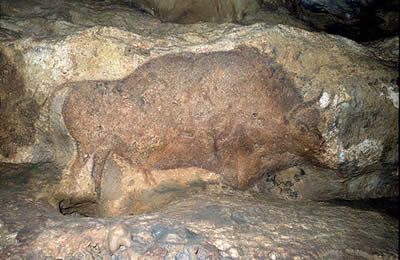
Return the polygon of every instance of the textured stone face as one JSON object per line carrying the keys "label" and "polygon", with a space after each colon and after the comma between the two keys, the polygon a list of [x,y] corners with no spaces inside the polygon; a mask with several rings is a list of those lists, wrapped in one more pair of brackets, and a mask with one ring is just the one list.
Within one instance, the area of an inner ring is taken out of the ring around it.
{"label": "textured stone face", "polygon": [[286,78],[283,70],[266,57],[253,50],[248,48],[225,52],[219,52],[207,54],[191,54],[169,55],[152,60],[138,68],[133,74],[120,81],[101,81],[81,82],[70,84],[71,90],[64,104],[63,113],[66,126],[79,145],[79,154],[73,167],[78,169],[82,167],[86,158],[94,157],[94,173],[100,186],[105,159],[114,152],[144,172],[154,169],[162,170],[189,167],[198,167],[221,174],[227,183],[234,186],[244,188],[257,179],[265,172],[285,167],[301,160],[312,160],[319,149],[321,140],[317,130],[318,112],[304,103],[291,84]]}
{"label": "textured stone face", "polygon": [[[398,222],[383,213],[397,214],[398,182],[398,38],[363,46],[343,37],[306,31],[288,25],[303,24],[278,7],[293,0],[150,0],[160,8],[147,9],[154,17],[129,7],[123,3],[143,0],[52,0],[0,1],[0,259],[398,259]],[[348,200],[374,198],[372,205],[386,210],[374,213],[370,203],[319,202],[337,198]],[[188,23],[202,20],[218,22],[233,21],[249,25],[208,23],[188,24],[162,23],[157,17],[165,21]],[[251,8],[256,1],[271,11],[259,11],[252,19]],[[351,3],[347,1],[295,1],[300,2]],[[397,196],[389,201],[381,197]]]}
{"label": "textured stone face", "polygon": [[248,14],[254,14],[259,8],[258,2],[255,0],[135,0],[137,1],[132,1],[136,6],[149,13],[158,17],[163,21],[183,23],[208,22],[239,22]]}
{"label": "textured stone face", "polygon": [[324,0],[288,0],[287,3],[299,17],[319,30],[324,30],[333,33],[343,35],[349,38],[361,41],[368,41],[395,35],[399,28],[399,19],[398,14],[400,5],[398,1],[394,0],[378,1],[380,0],[351,0],[353,1],[343,0],[330,1]]}
{"label": "textured stone face", "polygon": [[[102,196],[116,202],[122,199],[112,196],[114,178],[123,191],[149,191],[163,184],[157,181],[176,173],[175,181],[182,187],[191,187],[193,182],[215,180],[215,176],[223,176],[224,182],[243,188],[264,173],[267,190],[271,183],[280,187],[293,175],[295,186],[283,190],[284,195],[298,192],[298,198],[312,198],[315,184],[320,194],[330,194],[334,197],[361,198],[395,196],[398,185],[398,109],[397,62],[398,43],[382,52],[381,42],[365,47],[342,37],[309,32],[284,25],[255,24],[250,26],[211,23],[187,25],[165,23],[126,6],[109,5],[96,1],[70,1],[34,2],[34,8],[19,1],[3,0],[0,8],[7,18],[1,20],[0,51],[10,59],[7,66],[16,68],[15,84],[2,85],[2,103],[13,103],[1,112],[5,119],[1,121],[2,144],[9,152],[0,152],[0,164],[40,164],[50,162],[60,167],[60,185],[47,191],[53,204],[69,198],[72,202],[95,202],[93,175],[101,176],[103,170],[109,178],[97,178],[97,187],[103,191]],[[296,174],[273,178],[292,165],[301,169],[315,167],[320,169],[308,172],[297,181]],[[331,185],[327,182],[326,188],[339,187],[335,192],[325,192],[318,182],[333,171],[332,182],[340,181],[343,185]],[[27,116],[22,111],[36,111],[29,104],[40,104],[37,116]],[[237,50],[241,45],[258,51]],[[236,61],[228,67],[228,59]],[[229,104],[243,110],[230,109]],[[13,125],[23,126],[11,131]],[[65,88],[56,91],[61,84]],[[215,174],[209,179],[210,172]]]}
{"label": "textured stone face", "polygon": [[6,157],[12,157],[16,152],[18,147],[29,145],[33,143],[35,132],[34,124],[38,118],[39,110],[39,106],[35,100],[26,95],[22,78],[15,67],[4,54],[0,53],[0,154]]}
{"label": "textured stone face", "polygon": [[[398,231],[399,225],[397,220],[377,212],[318,202],[298,202],[284,201],[266,196],[254,196],[242,191],[232,191],[225,195],[218,191],[210,190],[174,203],[157,212],[119,218],[86,218],[79,216],[65,216],[57,214],[43,201],[32,201],[32,194],[38,191],[27,191],[16,194],[6,189],[0,189],[0,208],[11,208],[11,210],[0,210],[0,259],[7,259],[93,259],[228,259],[398,259]],[[36,184],[35,189],[41,189]]]}

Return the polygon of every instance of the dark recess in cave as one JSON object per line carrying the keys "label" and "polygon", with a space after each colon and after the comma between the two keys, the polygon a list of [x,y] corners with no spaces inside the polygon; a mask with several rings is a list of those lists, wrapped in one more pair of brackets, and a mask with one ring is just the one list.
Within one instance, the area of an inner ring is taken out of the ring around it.
{"label": "dark recess in cave", "polygon": [[398,219],[400,218],[399,199],[398,197],[393,197],[389,198],[381,198],[361,200],[347,200],[339,199],[333,200],[328,202],[332,204],[332,206],[346,206],[351,208],[364,210],[371,211],[381,212]]}
{"label": "dark recess in cave", "polygon": [[363,42],[372,41],[384,38],[398,35],[399,31],[399,17],[400,5],[398,0],[384,0],[386,1],[373,0],[347,1],[349,0],[331,1],[295,0],[288,5],[293,14],[304,21],[317,30],[325,31],[334,34],[341,35],[359,42]]}

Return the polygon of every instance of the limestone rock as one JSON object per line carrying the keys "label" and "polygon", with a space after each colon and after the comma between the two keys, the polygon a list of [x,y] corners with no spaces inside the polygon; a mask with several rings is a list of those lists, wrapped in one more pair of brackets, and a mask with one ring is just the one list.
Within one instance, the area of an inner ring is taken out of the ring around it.
{"label": "limestone rock", "polygon": [[[364,175],[379,182],[395,171],[398,161],[398,91],[396,69],[375,55],[372,49],[340,37],[308,32],[288,26],[213,24],[179,25],[161,24],[152,18],[132,11],[128,8],[110,8],[71,1],[68,16],[63,9],[44,27],[34,30],[35,19],[25,23],[15,14],[14,2],[4,1],[8,8],[1,9],[10,16],[0,21],[6,30],[0,43],[1,63],[3,67],[0,110],[2,134],[0,161],[4,164],[38,164],[52,162],[60,168],[60,186],[49,190],[49,196],[59,199],[69,197],[73,204],[81,199],[98,202],[94,188],[101,189],[103,165],[114,153],[129,165],[128,169],[141,168],[147,172],[195,167],[219,174],[223,182],[236,187],[246,188],[265,175],[296,166],[310,165],[335,172],[341,179],[352,180]],[[396,182],[390,182],[373,196],[389,196],[396,186]],[[46,7],[33,10],[23,9],[24,13],[35,12],[37,16],[49,19]],[[175,182],[187,183],[183,173]],[[353,194],[364,186],[353,185]],[[15,84],[13,88],[6,88],[4,82]],[[93,10],[100,12],[104,16],[96,16]],[[113,14],[107,27],[107,16]],[[128,177],[133,171],[123,171]],[[369,193],[359,193],[368,198]],[[124,17],[123,21],[114,17]]]}
{"label": "limestone rock", "polygon": [[[309,201],[315,200],[380,198],[398,196],[398,60],[398,44],[392,39],[361,45],[341,37],[311,32],[286,25],[275,25],[283,21],[298,22],[274,13],[266,23],[252,24],[245,1],[214,2],[235,4],[224,9],[227,13],[210,12],[216,20],[242,19],[241,23],[250,25],[204,23],[187,25],[167,23],[114,0],[101,1],[83,0],[23,1],[1,0],[0,8],[0,259],[322,259],[398,259],[398,220],[377,210],[347,207],[346,203]],[[283,0],[256,1],[279,9]],[[175,1],[165,1],[166,7]]]}
{"label": "limestone rock", "polygon": [[399,37],[397,36],[395,37],[387,38],[383,40],[373,41],[375,42],[370,42],[366,44],[375,55],[377,57],[388,64],[388,66],[391,66],[397,68],[399,67]]}
{"label": "limestone rock", "polygon": [[254,0],[132,0],[132,3],[141,9],[149,13],[158,17],[163,21],[170,22],[184,23],[207,22],[241,22],[246,15],[253,14],[259,10],[259,6],[258,1]]}
{"label": "limestone rock", "polygon": [[365,174],[351,178],[345,178],[336,172],[326,169],[321,170],[321,168],[306,166],[304,167],[294,167],[278,172],[272,174],[268,174],[260,181],[254,185],[254,189],[259,192],[271,193],[285,199],[294,200],[317,200],[317,201],[338,199],[351,200],[358,200],[368,198],[376,198],[398,196],[399,187],[395,184],[397,181],[398,175],[397,171],[389,173],[386,172],[370,174]]}
{"label": "limestone rock", "polygon": [[24,87],[23,81],[20,73],[14,65],[2,54],[0,54],[1,73],[0,76],[0,112],[1,116],[0,125],[0,152],[3,156],[8,157],[14,156],[18,147],[31,145],[33,142],[36,130],[34,126],[35,121],[38,119],[39,110],[39,106],[35,99],[29,98]]}
{"label": "limestone rock", "polygon": [[108,246],[109,249],[111,254],[113,254],[123,246],[126,247],[130,247],[132,243],[131,238],[132,240],[132,235],[131,235],[127,226],[122,224],[117,224],[116,226],[112,227],[107,236]]}
{"label": "limestone rock", "polygon": [[42,201],[31,200],[33,190],[16,193],[11,190],[0,189],[0,208],[10,208],[0,211],[0,223],[5,223],[0,229],[0,234],[7,236],[6,241],[1,236],[0,243],[0,259],[46,259],[50,258],[67,259],[149,259],[224,259],[229,258],[244,259],[280,257],[284,259],[362,259],[398,259],[398,221],[378,212],[368,211],[325,203],[283,201],[269,197],[228,190],[215,192],[210,190],[174,203],[158,212],[120,218],[88,218],[77,216],[65,216],[58,214],[47,204]]}
{"label": "limestone rock", "polygon": [[396,35],[399,28],[399,19],[398,14],[400,6],[398,1],[394,0],[383,1],[375,0],[351,0],[353,1],[343,0],[332,1],[326,0],[289,0],[285,3],[294,13],[317,29],[327,31],[331,33],[340,34],[353,39],[364,41],[369,41],[384,37]]}

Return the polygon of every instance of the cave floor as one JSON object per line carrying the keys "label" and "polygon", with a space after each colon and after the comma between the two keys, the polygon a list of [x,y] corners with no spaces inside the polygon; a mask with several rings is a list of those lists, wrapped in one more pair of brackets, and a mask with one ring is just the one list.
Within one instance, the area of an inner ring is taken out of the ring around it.
{"label": "cave floor", "polygon": [[264,195],[243,191],[235,191],[218,186],[212,186],[197,194],[192,194],[173,202],[156,212],[113,218],[82,217],[78,214],[62,215],[43,198],[38,195],[48,183],[37,181],[28,185],[29,181],[24,181],[24,174],[19,173],[20,178],[3,177],[1,181],[4,188],[0,191],[0,259],[379,259],[398,259],[398,223],[397,219],[378,212],[335,205],[325,202],[304,202],[286,201]]}

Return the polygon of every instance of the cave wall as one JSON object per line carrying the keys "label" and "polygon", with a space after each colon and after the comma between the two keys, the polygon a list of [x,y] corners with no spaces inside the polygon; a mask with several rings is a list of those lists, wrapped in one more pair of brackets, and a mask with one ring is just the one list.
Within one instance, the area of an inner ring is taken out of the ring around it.
{"label": "cave wall", "polygon": [[386,37],[392,36],[397,34],[399,29],[399,18],[398,14],[400,10],[400,5],[398,0],[381,1],[375,0],[359,0],[355,1],[349,0],[341,0],[337,1],[327,0],[289,0],[284,3],[297,17],[311,25],[315,29],[341,35],[359,41],[371,41]]}
{"label": "cave wall", "polygon": [[303,21],[308,25],[315,30],[341,35],[359,41],[370,41],[395,35],[399,29],[399,20],[398,15],[400,5],[398,0],[383,1],[371,0],[360,0],[356,1],[344,0],[337,1],[327,0],[192,0],[188,1],[182,0],[166,0],[162,1],[154,0],[134,0],[127,2],[131,5],[159,18],[164,22],[185,23],[208,22],[231,22],[240,23],[246,20],[246,16],[254,16],[261,11],[275,12],[280,9],[288,9],[294,16]]}
{"label": "cave wall", "polygon": [[259,4],[257,0],[136,0],[129,2],[134,6],[150,14],[157,16],[164,22],[188,23],[205,22],[239,22],[247,15],[251,15],[255,13],[259,10]]}
{"label": "cave wall", "polygon": [[[8,31],[18,30],[19,38],[10,33],[0,34],[6,38],[0,44],[3,67],[12,73],[2,75],[1,110],[5,124],[1,129],[3,137],[0,160],[3,165],[38,165],[51,162],[59,167],[59,186],[43,189],[54,205],[68,198],[73,202],[98,201],[100,192],[119,186],[125,195],[135,189],[135,194],[123,197],[106,197],[115,203],[116,210],[126,197],[147,193],[148,198],[137,197],[136,205],[146,201],[159,191],[183,190],[204,183],[224,182],[234,187],[247,188],[258,185],[259,190],[276,192],[285,198],[306,199],[391,197],[398,195],[398,91],[396,66],[377,55],[375,48],[361,45],[342,37],[311,32],[288,26],[213,24],[180,25],[165,23],[125,6],[118,9],[105,5],[73,6],[68,10],[58,7],[60,18],[47,21],[44,28],[41,19],[27,15],[22,22],[12,15],[1,22]],[[17,10],[47,17],[48,9],[39,7],[33,11],[29,8]],[[97,15],[96,10],[117,14],[111,20]],[[13,14],[18,3],[10,2],[4,10]],[[101,178],[101,168],[109,169],[107,176],[119,176],[114,178]],[[231,98],[241,110],[228,109]],[[172,181],[165,187],[159,180],[167,181],[170,174]],[[195,115],[206,118],[203,123],[195,121]],[[113,26],[92,26],[108,22]],[[180,100],[189,102],[183,106],[178,106]],[[211,117],[212,108],[220,113]],[[121,185],[110,185],[116,179]],[[186,110],[195,113],[189,117]]]}

